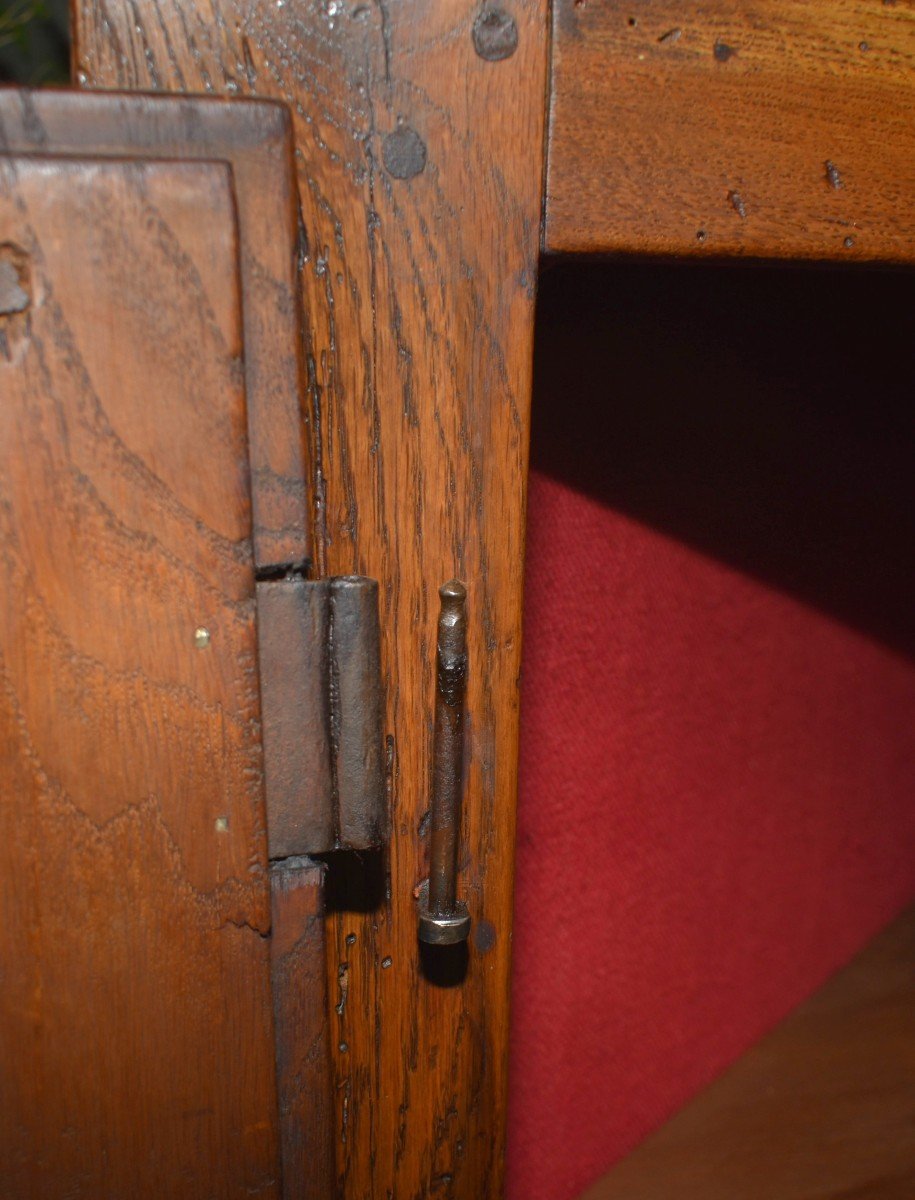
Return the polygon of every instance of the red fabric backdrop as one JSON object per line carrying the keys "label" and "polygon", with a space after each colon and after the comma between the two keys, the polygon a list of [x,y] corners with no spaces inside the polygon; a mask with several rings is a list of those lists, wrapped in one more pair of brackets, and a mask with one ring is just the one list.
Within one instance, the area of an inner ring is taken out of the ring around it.
{"label": "red fabric backdrop", "polygon": [[912,307],[908,277],[616,266],[559,271],[545,282],[540,311],[527,575],[509,1148],[509,1200],[571,1200],[844,962],[910,899],[915,888],[915,676],[912,623],[913,421],[906,412]]}

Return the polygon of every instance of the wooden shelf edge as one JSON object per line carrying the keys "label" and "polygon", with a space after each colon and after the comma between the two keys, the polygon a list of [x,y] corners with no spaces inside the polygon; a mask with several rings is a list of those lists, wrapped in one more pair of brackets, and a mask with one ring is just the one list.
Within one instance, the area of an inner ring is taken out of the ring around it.
{"label": "wooden shelf edge", "polygon": [[815,1200],[910,1200],[915,1194],[915,905],[875,938],[859,955],[634,1152],[584,1193],[582,1200]]}

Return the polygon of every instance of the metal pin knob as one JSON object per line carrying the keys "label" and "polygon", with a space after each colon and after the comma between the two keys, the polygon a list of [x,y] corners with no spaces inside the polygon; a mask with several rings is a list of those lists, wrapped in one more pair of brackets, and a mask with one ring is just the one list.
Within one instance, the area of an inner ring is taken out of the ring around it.
{"label": "metal pin knob", "polygon": [[466,632],[466,589],[460,582],[453,580],[439,588],[440,610],[438,626],[436,696],[434,729],[431,821],[430,876],[420,887],[418,938],[427,943],[441,945],[457,943],[467,939],[470,928],[470,917],[464,904],[457,899],[457,866],[461,817],[464,723],[467,665]]}

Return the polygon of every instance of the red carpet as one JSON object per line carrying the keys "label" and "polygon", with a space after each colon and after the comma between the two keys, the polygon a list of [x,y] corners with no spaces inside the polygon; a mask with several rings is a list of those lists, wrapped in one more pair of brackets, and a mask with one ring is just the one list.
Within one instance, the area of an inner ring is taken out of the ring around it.
{"label": "red carpet", "polygon": [[[659,486],[625,486],[603,497],[588,472],[587,429],[564,450],[558,428],[574,417],[568,406],[535,437],[535,461],[551,469],[533,476],[529,518],[509,1148],[509,1200],[571,1200],[843,963],[912,898],[915,886],[915,666],[891,607],[897,588],[884,588],[873,567],[873,613],[849,581],[886,519],[869,524],[868,499],[854,500],[863,517],[844,521],[841,501],[821,527],[840,530],[824,551],[834,575],[815,575],[803,547],[824,542],[813,528],[792,548],[802,566],[793,574],[767,545],[758,511],[776,512],[776,542],[796,525],[783,494],[753,497],[755,441],[739,471],[718,479],[720,504],[746,513],[746,538],[729,540],[696,522],[696,535],[678,525],[691,500],[649,513],[641,501],[658,496]],[[661,416],[649,412],[649,449],[631,433],[646,411],[639,398],[633,425],[616,415],[592,437],[613,459],[648,466],[656,456]],[[550,311],[587,358],[588,321],[564,290]],[[599,385],[599,379],[561,354],[568,396]],[[855,496],[841,437],[829,460],[843,485],[835,494]],[[890,531],[909,564],[908,515]],[[824,485],[803,471],[797,487],[822,493]],[[659,456],[670,467],[672,438]],[[888,466],[878,494],[896,477]],[[632,408],[610,388],[610,403]],[[657,308],[646,286],[644,311]],[[739,558],[750,543],[753,563]]]}
{"label": "red carpet", "polygon": [[915,667],[863,637],[539,476],[533,481],[525,665],[524,726],[515,935],[514,1023],[509,1196],[514,1200],[567,1200],[582,1190],[851,955],[910,899],[915,878]]}

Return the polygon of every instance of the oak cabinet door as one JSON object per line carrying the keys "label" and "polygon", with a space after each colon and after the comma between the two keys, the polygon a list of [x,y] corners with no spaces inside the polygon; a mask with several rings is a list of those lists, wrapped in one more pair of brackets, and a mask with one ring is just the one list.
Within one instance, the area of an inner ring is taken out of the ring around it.
{"label": "oak cabinet door", "polygon": [[0,157],[0,978],[0,1191],[8,1197],[279,1196],[277,1091],[270,972],[270,905],[261,752],[238,238],[231,173],[220,163]]}

